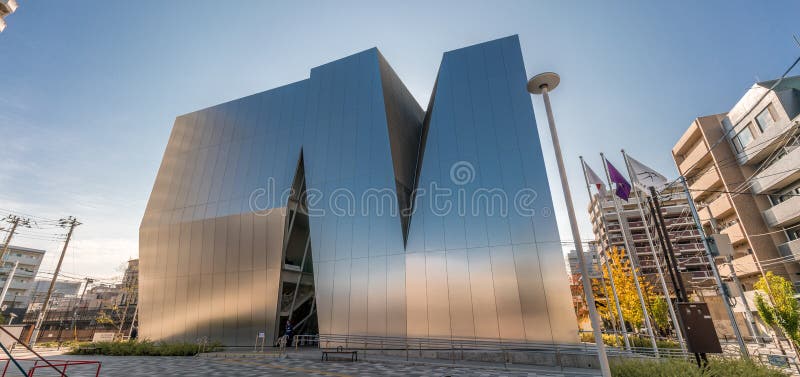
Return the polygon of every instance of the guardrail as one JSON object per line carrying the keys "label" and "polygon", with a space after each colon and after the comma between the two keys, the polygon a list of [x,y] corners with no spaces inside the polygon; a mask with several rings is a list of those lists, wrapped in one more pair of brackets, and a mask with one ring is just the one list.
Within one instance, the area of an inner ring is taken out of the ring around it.
{"label": "guardrail", "polygon": [[[16,364],[24,369],[27,369],[25,376],[30,377],[34,377],[39,369],[55,369],[59,376],[67,376],[68,367],[73,367],[73,371],[76,366],[93,366],[92,370],[87,373],[92,374],[96,377],[100,375],[101,361],[85,360],[48,360],[48,364],[39,359],[25,359],[15,358]],[[0,377],[11,376],[16,376],[20,372],[12,372],[8,369],[14,370],[17,366],[12,366],[12,359],[8,358],[0,358],[0,363],[3,367]],[[85,375],[87,372],[85,368],[81,368]],[[47,374],[52,376],[52,371]]]}
{"label": "guardrail", "polygon": [[[559,344],[555,343],[519,341],[499,341],[494,339],[466,338],[422,338],[356,335],[323,334],[319,335],[298,335],[294,337],[293,345],[296,349],[303,347],[335,348],[340,346],[344,349],[363,350],[365,354],[369,352],[393,351],[405,354],[406,359],[423,358],[427,354],[438,351],[449,352],[449,357],[453,362],[465,359],[465,353],[473,351],[483,351],[501,353],[505,363],[510,363],[514,352],[532,353],[552,356],[556,364],[560,366],[562,357],[572,355],[597,356],[597,349],[594,343]],[[622,347],[606,346],[606,351],[609,357],[642,358],[657,357],[651,347],[633,347],[629,350]],[[658,347],[658,357],[686,359],[694,362],[694,355],[677,348]],[[738,343],[730,343],[724,339],[720,339],[723,346],[724,353],[713,357],[730,358],[739,358]],[[795,375],[800,375],[796,358],[788,354],[785,359],[786,365],[782,369]],[[751,351],[751,358],[755,361],[776,366],[774,356]]]}

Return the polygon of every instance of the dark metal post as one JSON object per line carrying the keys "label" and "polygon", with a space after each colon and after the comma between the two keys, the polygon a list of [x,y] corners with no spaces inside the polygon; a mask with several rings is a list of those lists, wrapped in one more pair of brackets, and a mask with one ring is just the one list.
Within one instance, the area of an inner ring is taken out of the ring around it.
{"label": "dark metal post", "polygon": [[681,301],[681,294],[680,289],[678,285],[677,277],[673,269],[672,265],[671,260],[667,252],[667,246],[668,238],[662,231],[655,208],[653,204],[652,198],[648,198],[648,206],[651,212],[651,216],[652,216],[656,224],[656,230],[658,234],[659,238],[659,242],[663,252],[665,259],[666,264],[677,299]]}
{"label": "dark metal post", "polygon": [[649,188],[656,211],[656,215],[659,223],[659,228],[664,237],[664,242],[666,245],[666,252],[671,260],[676,276],[677,281],[679,288],[682,293],[682,296],[679,295],[679,300],[686,302],[688,301],[688,293],[685,288],[678,263],[677,259],[675,256],[664,221],[663,215],[661,211],[661,208],[657,193],[654,187],[649,187]]}

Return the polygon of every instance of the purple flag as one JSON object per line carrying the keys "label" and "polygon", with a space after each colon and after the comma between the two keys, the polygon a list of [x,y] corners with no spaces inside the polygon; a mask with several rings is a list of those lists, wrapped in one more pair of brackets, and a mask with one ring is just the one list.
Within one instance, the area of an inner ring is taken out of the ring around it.
{"label": "purple flag", "polygon": [[611,181],[616,184],[616,195],[623,200],[628,201],[631,190],[631,185],[624,177],[610,162],[606,160],[607,168],[608,168]]}

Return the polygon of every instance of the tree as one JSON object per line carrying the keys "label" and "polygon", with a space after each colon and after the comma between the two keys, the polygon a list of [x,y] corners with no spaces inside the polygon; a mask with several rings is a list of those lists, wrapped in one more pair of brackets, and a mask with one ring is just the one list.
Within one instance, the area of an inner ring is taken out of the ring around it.
{"label": "tree", "polygon": [[650,315],[653,320],[653,324],[657,329],[658,332],[663,335],[669,334],[669,329],[671,326],[671,322],[669,316],[669,311],[666,299],[664,297],[656,295],[652,295],[650,299],[650,303],[648,307]]}
{"label": "tree", "polygon": [[[619,298],[619,304],[625,320],[632,329],[640,328],[644,322],[643,312],[637,292],[630,262],[626,257],[626,253],[624,249],[615,247],[606,253],[608,258],[607,262],[608,268],[603,269],[603,275],[607,282],[610,278],[608,269],[609,267],[613,275],[617,294]],[[616,303],[613,295],[607,298],[607,306],[597,308],[601,316],[607,320],[611,320],[611,315],[610,311],[616,311]],[[651,284],[639,274],[639,284],[645,297],[656,297]],[[653,318],[655,323],[657,319]]]}
{"label": "tree", "polygon": [[[795,348],[800,346],[800,305],[794,297],[795,292],[792,283],[780,276],[775,275],[771,272],[767,272],[765,277],[763,276],[758,280],[754,286],[757,290],[762,291],[756,293],[756,304],[759,315],[765,323],[772,327],[779,327],[792,342]],[[767,296],[766,297],[760,292],[764,292]]]}

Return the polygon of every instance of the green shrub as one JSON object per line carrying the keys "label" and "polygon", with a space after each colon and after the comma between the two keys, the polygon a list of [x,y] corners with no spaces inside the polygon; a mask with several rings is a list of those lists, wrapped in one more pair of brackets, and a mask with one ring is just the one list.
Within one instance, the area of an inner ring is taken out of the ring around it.
{"label": "green shrub", "polygon": [[772,367],[757,364],[750,361],[738,359],[711,359],[706,369],[700,369],[694,362],[678,359],[627,359],[620,361],[611,361],[611,367],[612,375],[616,377],[674,377],[678,376],[695,377],[784,377],[790,375]]}
{"label": "green shrub", "polygon": [[[200,352],[200,347],[197,343],[181,342],[152,342],[148,340],[132,340],[134,341],[110,342],[96,342],[83,344],[79,347],[73,348],[70,354],[77,355],[98,355],[121,356],[193,356]],[[220,350],[223,346],[218,342],[211,342],[205,346],[205,352],[209,352]]]}

